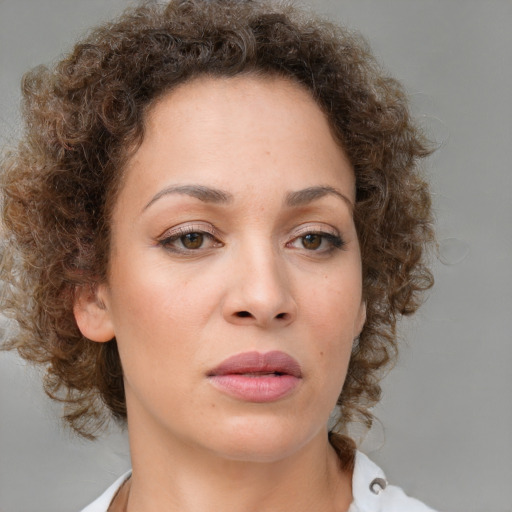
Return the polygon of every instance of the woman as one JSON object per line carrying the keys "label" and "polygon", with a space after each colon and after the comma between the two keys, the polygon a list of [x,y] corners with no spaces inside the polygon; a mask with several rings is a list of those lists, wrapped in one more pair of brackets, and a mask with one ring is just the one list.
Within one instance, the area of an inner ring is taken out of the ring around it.
{"label": "woman", "polygon": [[[401,86],[382,73],[360,38],[287,6],[250,2],[197,0],[143,6],[96,30],[52,70],[38,69],[24,79],[26,133],[17,150],[3,159],[3,193],[5,310],[18,321],[19,333],[8,343],[25,358],[47,365],[45,391],[67,405],[66,419],[77,433],[92,438],[110,416],[127,423],[133,468],[85,511],[214,510],[425,511],[429,509],[386,482],[382,471],[358,451],[347,433],[351,421],[371,422],[370,408],[379,399],[379,376],[395,355],[395,328],[398,317],[413,313],[433,279],[424,265],[425,249],[433,239],[428,189],[417,169],[417,162],[430,151],[410,119]],[[326,427],[336,405],[335,426]]]}

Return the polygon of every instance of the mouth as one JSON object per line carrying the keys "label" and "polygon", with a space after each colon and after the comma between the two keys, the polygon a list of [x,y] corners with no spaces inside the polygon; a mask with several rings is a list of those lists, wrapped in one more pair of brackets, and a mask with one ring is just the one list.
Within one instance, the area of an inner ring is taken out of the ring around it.
{"label": "mouth", "polygon": [[228,358],[208,373],[208,376],[221,376],[230,374],[245,375],[249,376],[274,375],[278,376],[285,375],[290,375],[301,379],[302,373],[301,368],[298,362],[292,356],[280,351],[274,351],[263,353],[264,354],[254,351],[239,354]]}
{"label": "mouth", "polygon": [[207,376],[212,385],[220,391],[237,399],[245,401],[259,403],[276,401],[290,395],[300,383],[302,376],[302,371],[298,362],[286,353],[279,351],[273,351],[261,354],[255,351],[239,354],[228,358],[208,373]]}

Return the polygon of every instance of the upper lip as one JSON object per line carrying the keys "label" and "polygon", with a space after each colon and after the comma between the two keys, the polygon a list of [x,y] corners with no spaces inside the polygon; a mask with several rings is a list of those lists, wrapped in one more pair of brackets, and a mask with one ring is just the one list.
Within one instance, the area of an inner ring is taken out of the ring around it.
{"label": "upper lip", "polygon": [[221,363],[208,373],[208,376],[219,376],[233,374],[246,374],[255,373],[268,374],[272,373],[287,374],[299,378],[302,376],[300,364],[291,356],[281,351],[273,351],[262,353],[256,351],[252,351],[235,355],[228,358]]}

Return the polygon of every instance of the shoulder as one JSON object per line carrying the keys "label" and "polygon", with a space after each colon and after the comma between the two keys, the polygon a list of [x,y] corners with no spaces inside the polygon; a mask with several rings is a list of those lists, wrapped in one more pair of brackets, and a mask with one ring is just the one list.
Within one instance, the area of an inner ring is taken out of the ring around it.
{"label": "shoulder", "polygon": [[385,475],[382,470],[365,455],[361,452],[357,452],[352,484],[353,486],[353,502],[348,512],[434,512],[433,510],[421,502],[406,495],[402,489],[393,485],[388,484]]}
{"label": "shoulder", "polygon": [[106,491],[93,502],[80,511],[82,512],[107,512],[108,509],[114,497],[123,484],[131,475],[131,471],[129,471],[123,475],[116,480]]}

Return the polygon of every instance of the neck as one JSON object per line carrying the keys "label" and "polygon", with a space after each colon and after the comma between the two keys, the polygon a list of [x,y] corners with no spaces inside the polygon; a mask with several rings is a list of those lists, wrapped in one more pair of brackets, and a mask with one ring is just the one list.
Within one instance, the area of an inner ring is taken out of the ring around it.
{"label": "neck", "polygon": [[128,512],[147,512],[157,510],[165,510],[169,512],[211,512],[222,510],[237,512],[276,512],[287,511],[346,512],[352,500],[351,483],[351,473],[341,468],[338,458],[328,441],[326,432],[320,432],[304,446],[292,454],[269,462],[232,460],[187,444],[179,440],[167,439],[163,442],[161,436],[149,434],[130,424],[130,443],[132,456],[133,472],[130,482],[119,494],[119,499],[125,502],[119,509]]}

